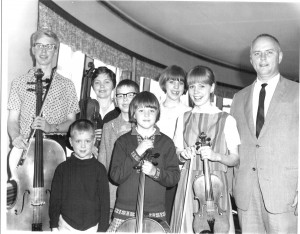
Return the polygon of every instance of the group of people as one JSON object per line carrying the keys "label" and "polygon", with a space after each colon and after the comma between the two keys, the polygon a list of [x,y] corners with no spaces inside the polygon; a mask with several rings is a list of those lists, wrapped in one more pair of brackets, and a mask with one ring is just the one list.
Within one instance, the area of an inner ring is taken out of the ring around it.
{"label": "group of people", "polygon": [[[92,78],[92,85],[100,105],[100,114],[103,127],[96,130],[91,121],[84,119],[76,119],[76,114],[80,111],[74,85],[69,79],[63,77],[52,69],[52,61],[59,47],[58,37],[50,31],[40,30],[32,36],[32,52],[37,63],[28,73],[13,81],[9,98],[8,132],[14,147],[25,149],[28,145],[27,139],[31,129],[41,129],[46,136],[58,141],[65,148],[64,141],[68,140],[74,151],[63,163],[58,165],[53,176],[49,206],[50,228],[54,231],[70,230],[116,232],[130,218],[135,218],[140,174],[145,173],[144,217],[155,220],[169,232],[195,233],[201,231],[195,223],[196,213],[200,210],[205,213],[205,206],[196,199],[193,183],[189,183],[189,178],[195,179],[203,176],[203,160],[208,159],[211,175],[215,176],[222,185],[219,197],[215,201],[218,210],[223,212],[224,223],[217,223],[212,227],[205,220],[202,226],[215,233],[234,233],[234,227],[230,195],[234,197],[238,210],[239,222],[243,233],[297,233],[299,102],[299,88],[298,84],[283,77],[278,70],[283,56],[279,42],[273,35],[261,34],[252,41],[250,52],[250,61],[257,74],[255,82],[234,95],[230,114],[220,110],[211,102],[216,85],[214,72],[207,66],[196,66],[186,73],[181,67],[174,65],[167,67],[159,76],[159,85],[166,94],[164,102],[159,103],[155,95],[147,91],[140,92],[137,84],[131,80],[123,80],[116,84],[115,74],[106,67],[97,67]],[[42,115],[36,117],[35,108],[35,95],[27,91],[27,82],[35,80],[34,73],[39,68],[43,69],[44,78],[53,79],[44,102]],[[210,144],[197,146],[199,136],[203,133],[210,138]],[[188,91],[192,107],[182,104],[180,97]],[[101,140],[99,151],[94,150],[96,139]],[[115,89],[115,104],[111,99],[111,92]],[[70,133],[70,139],[64,138],[68,129]],[[153,161],[149,160],[149,155],[156,155]]]}

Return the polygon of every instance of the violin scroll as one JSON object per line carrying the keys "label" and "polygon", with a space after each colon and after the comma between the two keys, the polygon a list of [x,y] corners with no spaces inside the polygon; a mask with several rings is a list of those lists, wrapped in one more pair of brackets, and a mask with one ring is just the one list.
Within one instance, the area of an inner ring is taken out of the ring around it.
{"label": "violin scroll", "polygon": [[38,69],[37,70],[34,74],[34,75],[37,79],[41,79],[44,75],[44,73],[40,68]]}
{"label": "violin scroll", "polygon": [[199,139],[195,144],[196,146],[196,150],[199,150],[200,147],[205,146],[210,146],[210,144],[211,138],[207,137],[207,135],[203,132],[202,131],[199,137]]}
{"label": "violin scroll", "polygon": [[[154,160],[160,156],[160,154],[158,153],[154,153],[153,155],[152,150],[153,149],[147,149],[141,162],[145,160],[150,162],[155,166],[159,165],[158,164],[157,161]],[[139,169],[137,170],[141,169],[141,165],[143,165],[139,163],[138,165],[134,166],[134,169]]]}

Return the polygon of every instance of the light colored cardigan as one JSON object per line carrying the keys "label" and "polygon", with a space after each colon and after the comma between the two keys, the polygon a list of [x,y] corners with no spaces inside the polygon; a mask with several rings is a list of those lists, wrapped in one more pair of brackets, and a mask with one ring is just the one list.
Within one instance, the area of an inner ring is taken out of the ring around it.
{"label": "light colored cardigan", "polygon": [[[123,120],[121,113],[117,118],[110,121],[109,122],[104,124],[102,134],[99,153],[98,156],[98,161],[102,163],[105,167],[107,170],[109,176],[109,171],[111,160],[111,158],[115,142],[120,136],[130,131],[131,129],[131,123],[127,122],[128,121]],[[109,186],[110,192],[110,208],[113,209],[115,204],[117,187],[114,183],[110,180]]]}

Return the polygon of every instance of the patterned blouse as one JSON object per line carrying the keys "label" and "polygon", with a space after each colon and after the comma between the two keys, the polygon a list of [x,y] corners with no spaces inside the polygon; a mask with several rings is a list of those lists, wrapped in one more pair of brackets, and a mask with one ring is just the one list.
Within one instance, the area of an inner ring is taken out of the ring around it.
{"label": "patterned blouse", "polygon": [[[66,78],[55,72],[46,100],[43,107],[43,116],[49,124],[59,124],[66,121],[69,114],[76,113],[80,111],[77,97],[75,87],[73,83],[70,79]],[[35,92],[30,91],[27,89],[34,89],[36,85],[32,84],[28,84],[28,82],[35,82],[36,80],[35,75],[34,77],[35,68],[31,68],[28,73],[14,80],[13,80],[10,92],[8,103],[8,110],[14,110],[19,111],[20,115],[20,132],[24,137],[28,137],[30,133],[31,128],[30,127],[36,115],[36,96]],[[43,96],[44,99],[44,93]]]}

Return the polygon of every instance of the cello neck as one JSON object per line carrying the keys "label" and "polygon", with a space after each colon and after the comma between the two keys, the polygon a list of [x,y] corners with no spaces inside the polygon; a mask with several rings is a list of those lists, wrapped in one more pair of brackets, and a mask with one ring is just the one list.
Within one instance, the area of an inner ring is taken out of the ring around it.
{"label": "cello neck", "polygon": [[[44,203],[42,194],[41,190],[44,186],[43,161],[43,139],[42,130],[37,129],[35,133],[35,141],[34,164],[34,168],[33,191],[34,191],[32,204],[33,208],[33,212],[32,231],[42,231],[42,227],[41,208]],[[35,74],[36,78],[36,116],[38,116],[42,108],[42,103],[43,89],[42,78],[44,74],[41,69],[38,69]]]}
{"label": "cello neck", "polygon": [[139,181],[138,192],[137,206],[136,213],[136,228],[135,232],[138,233],[142,233],[143,231],[143,217],[144,199],[145,181],[145,175],[141,170],[140,173]]}
{"label": "cello neck", "polygon": [[[43,167],[43,139],[42,130],[38,129],[35,132],[35,137],[36,139],[35,144],[34,165],[34,174],[33,187],[36,188],[42,187],[44,186]],[[38,116],[41,110],[43,101],[42,98],[43,93],[43,89],[42,78],[44,74],[42,70],[38,69],[35,74],[36,78],[36,116]]]}
{"label": "cello neck", "polygon": [[79,105],[80,107],[80,118],[87,118],[87,107],[86,109],[87,102],[90,97],[91,82],[94,69],[94,65],[93,62],[89,62],[88,65],[89,69],[87,70],[86,71],[82,79],[82,82]]}

